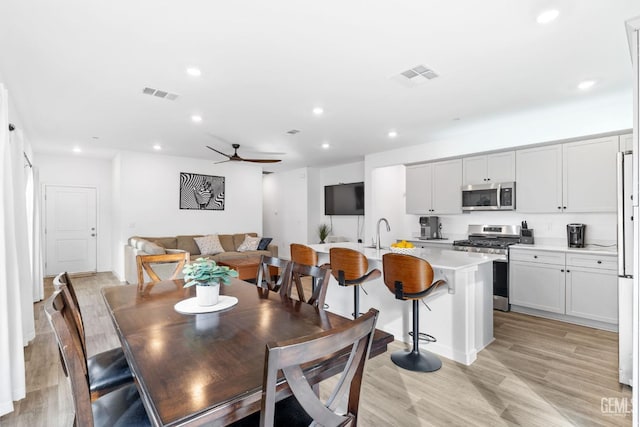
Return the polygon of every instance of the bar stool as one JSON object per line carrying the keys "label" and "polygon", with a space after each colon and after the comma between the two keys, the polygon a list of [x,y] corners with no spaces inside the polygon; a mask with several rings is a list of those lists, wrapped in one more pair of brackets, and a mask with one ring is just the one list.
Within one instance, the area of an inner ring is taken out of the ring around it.
{"label": "bar stool", "polygon": [[[292,243],[290,246],[291,261],[295,263],[310,266],[318,266],[318,256],[316,251],[310,247],[302,244]],[[305,300],[302,284],[299,277],[293,277],[296,284],[297,293],[300,300]],[[316,282],[315,278],[312,278],[311,284],[312,286],[312,293],[315,293]]]}
{"label": "bar stool", "polygon": [[413,347],[409,353],[403,350],[392,353],[391,358],[394,364],[400,367],[411,371],[430,372],[438,370],[442,365],[441,360],[434,354],[426,351],[420,352],[418,342],[420,338],[419,325],[419,300],[424,299],[439,287],[447,283],[443,280],[433,281],[434,275],[432,266],[426,260],[409,255],[390,253],[383,255],[384,281],[389,290],[400,300],[413,300],[413,327],[412,331]]}
{"label": "bar stool", "polygon": [[368,262],[366,257],[360,252],[346,248],[330,248],[330,264],[333,275],[341,286],[353,286],[354,290],[354,309],[353,316],[355,320],[359,315],[359,286],[365,282],[380,278],[382,274],[377,268],[367,272],[368,268]]}

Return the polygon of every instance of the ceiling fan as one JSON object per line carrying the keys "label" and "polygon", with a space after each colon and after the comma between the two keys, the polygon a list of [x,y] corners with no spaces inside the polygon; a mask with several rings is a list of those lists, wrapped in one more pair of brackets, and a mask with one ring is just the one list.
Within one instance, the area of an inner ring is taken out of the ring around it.
{"label": "ceiling fan", "polygon": [[[253,159],[243,158],[238,155],[237,151],[241,144],[234,143],[230,145],[235,149],[233,155],[229,155],[209,146],[206,146],[207,148],[228,158],[229,159],[222,162],[233,161],[242,161],[258,163],[276,163],[282,161],[279,159]],[[216,163],[222,163],[221,161]]]}

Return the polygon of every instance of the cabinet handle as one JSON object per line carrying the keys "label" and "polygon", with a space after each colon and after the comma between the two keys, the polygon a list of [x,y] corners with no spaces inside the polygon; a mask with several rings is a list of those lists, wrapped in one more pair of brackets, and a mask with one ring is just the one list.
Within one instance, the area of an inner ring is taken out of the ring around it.
{"label": "cabinet handle", "polygon": [[567,273],[570,273],[570,270],[566,270]]}
{"label": "cabinet handle", "polygon": [[565,270],[563,269],[559,270],[562,272],[565,272]]}
{"label": "cabinet handle", "polygon": [[536,255],[534,255],[534,258],[536,259],[539,257]]}
{"label": "cabinet handle", "polygon": [[598,260],[597,263],[600,264],[603,262],[600,260]]}
{"label": "cabinet handle", "polygon": [[568,208],[565,206],[563,206],[563,210],[566,209]]}
{"label": "cabinet handle", "polygon": [[562,209],[562,207],[560,206],[558,206],[557,209]]}
{"label": "cabinet handle", "polygon": [[490,178],[485,179],[488,181],[490,181]]}

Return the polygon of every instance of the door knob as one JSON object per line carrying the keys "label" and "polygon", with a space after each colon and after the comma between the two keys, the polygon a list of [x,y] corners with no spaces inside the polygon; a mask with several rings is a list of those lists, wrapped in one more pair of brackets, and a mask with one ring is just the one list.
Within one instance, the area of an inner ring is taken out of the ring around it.
{"label": "door knob", "polygon": [[93,233],[92,232],[91,237],[95,237],[96,235],[97,234]]}

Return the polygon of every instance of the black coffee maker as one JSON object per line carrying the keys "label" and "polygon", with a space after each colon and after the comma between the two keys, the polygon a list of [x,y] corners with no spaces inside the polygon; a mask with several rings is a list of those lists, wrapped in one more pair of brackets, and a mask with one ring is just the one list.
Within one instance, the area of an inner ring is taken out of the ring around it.
{"label": "black coffee maker", "polygon": [[567,224],[567,240],[569,248],[583,248],[585,244],[585,238],[586,224],[572,223],[574,224]]}

